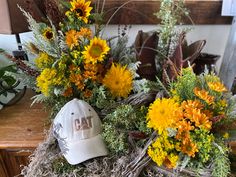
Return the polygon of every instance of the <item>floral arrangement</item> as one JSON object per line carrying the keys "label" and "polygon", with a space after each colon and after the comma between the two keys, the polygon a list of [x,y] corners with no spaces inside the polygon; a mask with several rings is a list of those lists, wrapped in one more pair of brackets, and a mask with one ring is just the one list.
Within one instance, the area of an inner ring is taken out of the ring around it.
{"label": "floral arrangement", "polygon": [[[197,77],[190,68],[182,70],[176,81],[170,85],[170,98],[158,98],[150,105],[147,116],[147,126],[153,129],[158,133],[158,137],[148,149],[148,154],[157,165],[160,166],[164,165],[168,168],[174,168],[181,167],[181,169],[188,167],[191,169],[198,168],[210,167],[212,176],[221,176],[223,173],[226,177],[230,170],[228,155],[229,149],[225,143],[229,137],[227,130],[226,125],[231,123],[236,119],[232,109],[235,105],[227,94],[227,90],[218,77],[212,74],[204,74]],[[202,175],[208,171],[205,169],[201,175]]]}
{"label": "floral arrangement", "polygon": [[[131,91],[139,92],[143,90],[139,88],[140,80],[136,82],[137,75],[136,72],[139,62],[132,62],[130,58],[124,62],[119,62],[119,55],[114,60],[111,54],[116,48],[111,49],[108,44],[113,41],[102,39],[101,28],[97,23],[96,28],[90,27],[97,18],[95,14],[91,14],[92,9],[90,1],[80,0],[74,0],[64,4],[67,10],[64,10],[65,17],[59,25],[59,29],[48,19],[48,23],[36,22],[30,14],[22,9],[29,22],[30,28],[33,32],[34,40],[26,45],[27,49],[36,56],[35,61],[35,66],[31,66],[37,74],[32,76],[34,81],[26,85],[34,85],[35,90],[41,93],[35,97],[35,102],[42,101],[47,102],[51,108],[52,106],[55,114],[69,99],[76,97],[87,101],[94,106],[99,107],[100,96],[103,95],[107,102],[127,98]],[[119,36],[119,41],[125,40],[126,37]],[[138,88],[135,91],[134,85]],[[142,84],[146,81],[142,79]]]}
{"label": "floral arrangement", "polygon": [[[230,172],[230,164],[228,156],[230,150],[227,145],[229,124],[235,122],[235,99],[225,88],[218,77],[212,73],[204,73],[198,76],[189,67],[199,53],[193,53],[185,59],[182,54],[182,48],[189,48],[185,45],[183,32],[176,29],[175,25],[180,21],[182,15],[187,15],[188,11],[184,7],[183,1],[162,1],[160,11],[157,15],[161,20],[162,29],[158,33],[160,37],[153,35],[147,39],[157,38],[158,42],[152,51],[154,55],[149,59],[155,67],[155,76],[156,80],[150,81],[142,77],[142,68],[145,64],[145,54],[150,46],[144,46],[137,55],[138,47],[127,47],[128,37],[123,30],[121,35],[109,39],[103,37],[101,21],[104,12],[92,12],[93,8],[90,1],[80,0],[63,1],[64,7],[62,11],[53,12],[45,22],[38,22],[27,12],[21,9],[27,18],[34,37],[34,41],[27,44],[26,48],[36,56],[33,64],[15,60],[9,56],[8,57],[18,65],[23,72],[16,75],[27,85],[39,92],[34,98],[34,102],[44,102],[52,111],[52,118],[66,102],[76,97],[84,100],[94,107],[102,120],[102,136],[105,141],[110,153],[108,157],[96,158],[74,166],[67,163],[60,152],[52,131],[49,131],[48,138],[38,147],[31,159],[31,163],[21,173],[27,177],[44,176],[60,176],[64,177],[81,176],[98,176],[102,177],[113,176],[119,177],[156,176],[173,176],[177,175],[184,176],[209,176],[226,177]],[[201,41],[197,51],[201,52],[203,42]],[[58,14],[57,18],[53,21],[53,14]],[[58,25],[58,17],[63,17]]]}

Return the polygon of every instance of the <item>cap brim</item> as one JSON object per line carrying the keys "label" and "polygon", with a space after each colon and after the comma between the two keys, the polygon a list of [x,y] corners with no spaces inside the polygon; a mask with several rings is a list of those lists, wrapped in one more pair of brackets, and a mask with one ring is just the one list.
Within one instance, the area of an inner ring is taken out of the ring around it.
{"label": "cap brim", "polygon": [[106,156],[108,153],[107,149],[100,134],[96,136],[91,138],[82,140],[75,142],[66,142],[67,144],[67,151],[63,154],[67,161],[72,165],[78,164],[90,159],[101,156]]}

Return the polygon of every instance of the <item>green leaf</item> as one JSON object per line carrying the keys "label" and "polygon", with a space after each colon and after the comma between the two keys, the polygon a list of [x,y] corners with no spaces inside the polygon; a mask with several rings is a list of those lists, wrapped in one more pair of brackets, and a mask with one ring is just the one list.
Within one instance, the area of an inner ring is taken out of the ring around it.
{"label": "green leaf", "polygon": [[8,86],[11,86],[15,84],[16,82],[17,81],[13,78],[9,76],[3,76],[2,78],[6,83]]}
{"label": "green leaf", "polygon": [[[13,77],[5,75],[6,72],[11,72],[16,73],[17,70],[16,69],[15,65],[11,65],[4,67],[0,68],[0,78],[3,83],[4,81],[5,88],[8,88],[13,86],[16,82],[16,81]],[[1,95],[7,96],[7,93],[6,92],[3,94]],[[1,89],[1,91],[3,90],[5,89]]]}

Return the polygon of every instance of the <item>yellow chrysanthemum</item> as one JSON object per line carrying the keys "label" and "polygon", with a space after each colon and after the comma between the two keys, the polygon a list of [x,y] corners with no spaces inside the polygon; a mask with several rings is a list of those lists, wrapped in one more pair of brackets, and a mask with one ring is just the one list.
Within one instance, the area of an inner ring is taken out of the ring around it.
{"label": "yellow chrysanthemum", "polygon": [[90,13],[92,9],[92,7],[90,7],[91,1],[85,2],[85,0],[74,0],[70,2],[71,6],[70,10],[73,12],[75,12],[78,18],[82,20],[86,23],[88,23],[88,18],[90,15]]}
{"label": "yellow chrysanthemum", "polygon": [[127,69],[126,66],[122,66],[118,64],[112,64],[111,68],[108,70],[103,80],[103,84],[110,90],[111,94],[115,97],[122,97],[126,98],[131,91],[132,89],[132,85],[133,79],[132,72]]}
{"label": "yellow chrysanthemum", "polygon": [[198,88],[195,88],[194,90],[194,94],[198,97],[203,100],[208,104],[211,105],[209,104],[213,104],[214,100],[214,96],[209,95],[208,91],[207,91],[203,89],[202,90]]}
{"label": "yellow chrysanthemum", "polygon": [[208,82],[207,84],[210,89],[217,92],[223,92],[227,91],[227,90],[224,85],[220,82]]}
{"label": "yellow chrysanthemum", "polygon": [[167,128],[176,126],[175,123],[182,118],[182,112],[181,108],[177,102],[173,99],[168,98],[170,99],[162,98],[164,99],[159,99],[155,100],[153,104],[151,104],[148,111],[147,118],[148,124],[147,124],[149,128],[153,128],[158,131],[159,135],[160,134]]}
{"label": "yellow chrysanthemum", "polygon": [[51,85],[52,87],[54,83],[54,79],[56,76],[56,71],[57,70],[53,69],[46,68],[46,70],[45,68],[37,78],[37,87],[39,87],[39,91],[41,91],[45,96],[49,96],[50,89]]}
{"label": "yellow chrysanthemum", "polygon": [[89,45],[85,47],[85,51],[82,52],[83,55],[85,60],[85,63],[90,63],[95,64],[104,60],[104,56],[107,54],[110,49],[107,44],[106,41],[96,37],[90,41],[90,45]]}
{"label": "yellow chrysanthemum", "polygon": [[44,29],[42,33],[43,37],[48,40],[52,40],[54,37],[54,32],[53,34],[52,28],[48,27]]}
{"label": "yellow chrysanthemum", "polygon": [[43,52],[40,52],[38,57],[35,59],[35,63],[38,68],[43,69],[49,67],[53,62],[54,61],[52,57],[50,57],[47,53]]}
{"label": "yellow chrysanthemum", "polygon": [[75,30],[70,30],[67,32],[66,33],[65,39],[66,43],[70,49],[71,49],[76,46],[77,46],[79,41],[78,42],[79,37],[79,33]]}

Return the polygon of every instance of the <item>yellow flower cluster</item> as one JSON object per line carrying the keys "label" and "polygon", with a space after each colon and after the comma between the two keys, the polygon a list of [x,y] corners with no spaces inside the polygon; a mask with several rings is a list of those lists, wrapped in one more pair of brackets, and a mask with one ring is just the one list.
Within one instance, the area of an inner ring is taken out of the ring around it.
{"label": "yellow flower cluster", "polygon": [[[197,143],[193,141],[191,137],[191,133],[196,129],[204,129],[207,131],[211,130],[212,123],[210,120],[213,113],[208,110],[204,110],[204,105],[198,100],[191,100],[183,101],[180,105],[175,98],[164,98],[162,99],[156,99],[154,103],[150,105],[147,116],[147,126],[157,131],[160,136],[150,147],[148,153],[149,155],[159,166],[163,164],[168,167],[165,162],[169,162],[169,167],[175,167],[176,161],[171,163],[171,160],[168,147],[174,148],[170,150],[172,151],[171,157],[178,157],[179,151],[191,157],[195,157],[195,154],[199,151],[198,148]],[[169,129],[176,130],[176,134],[175,137],[168,137],[166,131],[167,133]],[[170,139],[172,142],[172,146],[166,142]],[[173,159],[179,159],[175,158]]]}
{"label": "yellow flower cluster", "polygon": [[53,64],[54,60],[53,58],[48,55],[48,54],[44,52],[40,52],[39,55],[35,60],[36,65],[39,69],[43,69],[49,67]]}
{"label": "yellow flower cluster", "polygon": [[[81,0],[71,0],[68,9],[65,14],[67,18],[64,22],[59,25],[64,36],[63,40],[66,45],[59,53],[61,55],[56,58],[49,56],[46,52],[41,52],[35,62],[41,73],[37,79],[37,85],[45,96],[50,96],[50,94],[54,94],[53,90],[65,97],[69,97],[74,95],[84,98],[91,98],[93,88],[103,84],[114,98],[126,98],[132,90],[133,86],[133,73],[126,68],[128,67],[113,63],[111,64],[105,60],[110,49],[106,41],[97,36],[93,36],[92,31],[87,23],[89,23],[90,13],[92,9],[91,5],[91,1]],[[56,36],[56,31],[50,27],[45,27],[41,32],[42,36],[46,39],[49,44],[53,44],[56,40],[51,40]]]}
{"label": "yellow flower cluster", "polygon": [[160,135],[160,136],[148,149],[148,154],[157,165],[160,166],[163,164],[167,167],[170,168],[175,168],[177,164],[179,157],[174,153],[173,152],[175,149],[175,144],[169,140],[168,136],[166,131]]}
{"label": "yellow flower cluster", "polygon": [[55,69],[51,69],[47,68],[46,69],[45,68],[37,78],[37,87],[39,87],[39,91],[41,91],[45,96],[49,96],[50,88],[54,83],[55,85],[55,81],[54,78],[56,77],[56,73],[57,73]]}
{"label": "yellow flower cluster", "polygon": [[[214,149],[213,144],[215,138],[212,132],[214,123],[226,118],[227,100],[223,98],[223,93],[227,90],[215,75],[204,75],[199,78],[188,70],[185,70],[183,73],[172,86],[170,92],[172,97],[168,98],[156,99],[149,107],[146,119],[147,119],[147,126],[154,129],[159,135],[155,141],[148,147],[148,154],[152,159],[159,166],[163,165],[169,168],[175,168],[178,164],[183,156],[187,156],[191,159],[197,160],[203,163],[209,162],[211,157],[212,149]],[[188,85],[189,85],[187,94],[182,90]],[[226,134],[220,138],[228,138],[228,134]],[[214,126],[214,132],[216,127]],[[193,82],[191,82],[191,77]]]}
{"label": "yellow flower cluster", "polygon": [[[37,78],[37,85],[45,96],[56,93],[66,97],[77,96],[84,98],[91,98],[93,88],[102,84],[107,68],[104,66],[108,63],[105,60],[110,49],[106,41],[96,36],[93,37],[92,31],[89,27],[89,22],[90,14],[92,9],[91,5],[91,1],[81,0],[69,0],[68,9],[65,14],[66,18],[60,25],[60,30],[63,35],[59,34],[57,35],[57,31],[43,23],[40,30],[41,34],[48,46],[53,47],[58,45],[54,39],[58,36],[57,39],[62,40],[67,45],[61,50],[59,52],[57,48],[51,52],[54,54],[43,52],[39,48],[37,54],[39,54],[35,61],[37,67],[41,73]],[[117,92],[119,96],[123,96],[126,97],[131,90],[132,86],[132,78],[130,72],[125,70],[118,74],[123,75],[117,79],[121,84],[113,93]],[[107,74],[107,78],[114,71],[113,66]],[[56,53],[52,52],[56,51]]]}
{"label": "yellow flower cluster", "polygon": [[[203,109],[203,105],[199,102],[201,101],[195,100],[188,100],[183,102],[182,103],[182,107],[184,111],[184,117],[190,120],[196,127],[203,128],[209,130],[211,129],[211,125],[212,125],[211,121],[209,119],[211,118],[204,114]],[[208,115],[210,115],[212,114],[208,112]]]}

